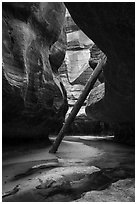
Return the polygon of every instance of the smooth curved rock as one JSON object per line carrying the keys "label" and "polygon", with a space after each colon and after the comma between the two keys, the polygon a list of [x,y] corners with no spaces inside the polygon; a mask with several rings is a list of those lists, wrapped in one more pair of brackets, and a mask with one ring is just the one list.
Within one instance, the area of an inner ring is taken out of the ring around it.
{"label": "smooth curved rock", "polygon": [[[60,167],[53,169],[49,170],[48,172],[44,172],[40,175],[33,177],[34,178],[29,181],[24,182],[26,183],[22,183],[20,191],[17,193],[11,196],[3,197],[3,201],[8,202],[8,201],[13,202],[11,201],[18,202],[22,201],[25,202],[34,202],[43,201],[47,202],[52,201],[66,201],[68,198],[68,201],[72,201],[73,196],[74,197],[81,192],[83,192],[83,188],[86,192],[86,189],[90,189],[90,185],[86,186],[87,183],[89,183],[87,177],[91,177],[91,184],[93,181],[93,186],[97,185],[96,184],[95,179],[96,181],[96,174],[98,174],[100,170],[99,168],[93,166],[89,167],[81,166],[75,167],[77,166],[71,166],[69,167]],[[57,200],[58,194],[60,194],[62,198],[58,199]]]}
{"label": "smooth curved rock", "polygon": [[67,110],[67,95],[58,73],[58,69],[61,65],[64,59],[66,47],[64,27],[63,29],[65,14],[65,7],[63,3],[50,3],[46,2],[36,3],[31,2],[29,3],[8,3],[3,3],[3,135],[9,137],[15,136],[22,137],[37,137],[46,136],[53,131],[57,131],[61,126]]}

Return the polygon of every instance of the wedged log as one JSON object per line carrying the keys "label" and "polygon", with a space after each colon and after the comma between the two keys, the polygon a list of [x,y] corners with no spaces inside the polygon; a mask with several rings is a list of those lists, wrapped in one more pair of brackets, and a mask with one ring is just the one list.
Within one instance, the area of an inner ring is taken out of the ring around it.
{"label": "wedged log", "polygon": [[[93,109],[92,104],[86,107],[86,112],[89,117],[97,118],[95,120],[100,120],[117,124],[128,124],[132,123],[132,126],[134,126],[135,114],[135,107],[134,103],[135,101],[134,97],[135,93],[135,4],[130,2],[118,3],[111,3],[113,2],[105,3],[78,3],[74,2],[72,3],[65,3],[73,19],[77,24],[95,43],[106,55],[108,60],[106,65],[103,70],[105,81],[105,94],[103,99],[95,104]],[[94,115],[94,112],[99,113],[99,114]]]}
{"label": "wedged log", "polygon": [[[96,45],[95,43],[90,49],[90,56],[89,63],[90,67],[94,70],[96,67],[100,59],[102,58],[104,54]],[[102,84],[104,81],[104,79],[103,70],[99,76],[99,80]]]}
{"label": "wedged log", "polygon": [[3,4],[3,71],[3,134],[4,138],[14,137],[16,136],[25,138],[26,137],[39,137],[48,136],[48,134],[59,129],[64,121],[65,114],[68,108],[66,92],[59,75],[58,70],[64,59],[66,47],[64,28],[65,7],[63,3],[51,3],[45,2],[32,3],[14,2],[12,3],[8,2]]}

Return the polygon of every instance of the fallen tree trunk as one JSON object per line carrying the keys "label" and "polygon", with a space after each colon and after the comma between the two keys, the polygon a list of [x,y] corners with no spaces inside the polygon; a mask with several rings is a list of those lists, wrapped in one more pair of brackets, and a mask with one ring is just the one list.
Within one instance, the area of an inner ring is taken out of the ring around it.
{"label": "fallen tree trunk", "polygon": [[102,67],[105,63],[106,59],[105,55],[100,62],[99,62],[94,71],[90,77],[83,91],[73,108],[67,119],[59,133],[52,147],[49,151],[51,153],[56,153],[57,150],[64,136],[65,131],[67,130],[69,126],[73,121],[75,117],[80,109],[83,103],[88,95],[90,91],[93,87],[98,77],[102,70]]}

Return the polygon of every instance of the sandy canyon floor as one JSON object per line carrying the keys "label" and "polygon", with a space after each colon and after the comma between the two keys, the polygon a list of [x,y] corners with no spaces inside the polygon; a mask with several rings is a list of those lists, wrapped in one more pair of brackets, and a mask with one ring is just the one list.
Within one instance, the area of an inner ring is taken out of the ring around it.
{"label": "sandy canyon floor", "polygon": [[[9,148],[3,149],[3,201],[33,202],[60,202],[64,201],[69,202],[75,201],[76,202],[100,202],[98,201],[107,202],[135,202],[135,151],[133,147],[123,146],[119,144],[112,142],[112,137],[77,136],[76,136],[66,136],[62,142],[56,154],[49,154],[50,144],[47,148],[43,141],[39,144],[27,144],[20,146],[14,146]],[[53,142],[56,138],[52,136],[50,138]]]}

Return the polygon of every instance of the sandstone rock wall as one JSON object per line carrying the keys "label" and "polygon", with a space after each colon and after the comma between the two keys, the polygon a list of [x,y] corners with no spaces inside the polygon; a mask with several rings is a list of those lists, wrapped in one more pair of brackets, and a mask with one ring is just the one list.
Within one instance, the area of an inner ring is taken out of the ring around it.
{"label": "sandstone rock wall", "polygon": [[113,2],[105,3],[83,3],[85,2],[78,3],[75,2],[71,3],[65,3],[65,4],[74,20],[77,24],[95,43],[107,56],[108,59],[103,71],[105,80],[105,94],[103,99],[94,105],[92,103],[86,107],[86,112],[88,116],[97,120],[107,121],[119,126],[123,125],[132,127],[129,136],[134,135],[135,106],[135,65],[135,7],[134,3],[124,2],[126,3],[111,3]]}
{"label": "sandstone rock wall", "polygon": [[65,89],[58,73],[58,69],[61,65],[64,59],[66,48],[66,40],[64,28],[65,7],[63,3],[50,3],[46,2],[36,3],[27,3],[19,2],[15,3],[5,2],[3,5],[3,69],[3,135],[7,136],[30,137],[37,137],[46,136],[51,132],[57,130],[62,125],[67,109],[67,98]]}

